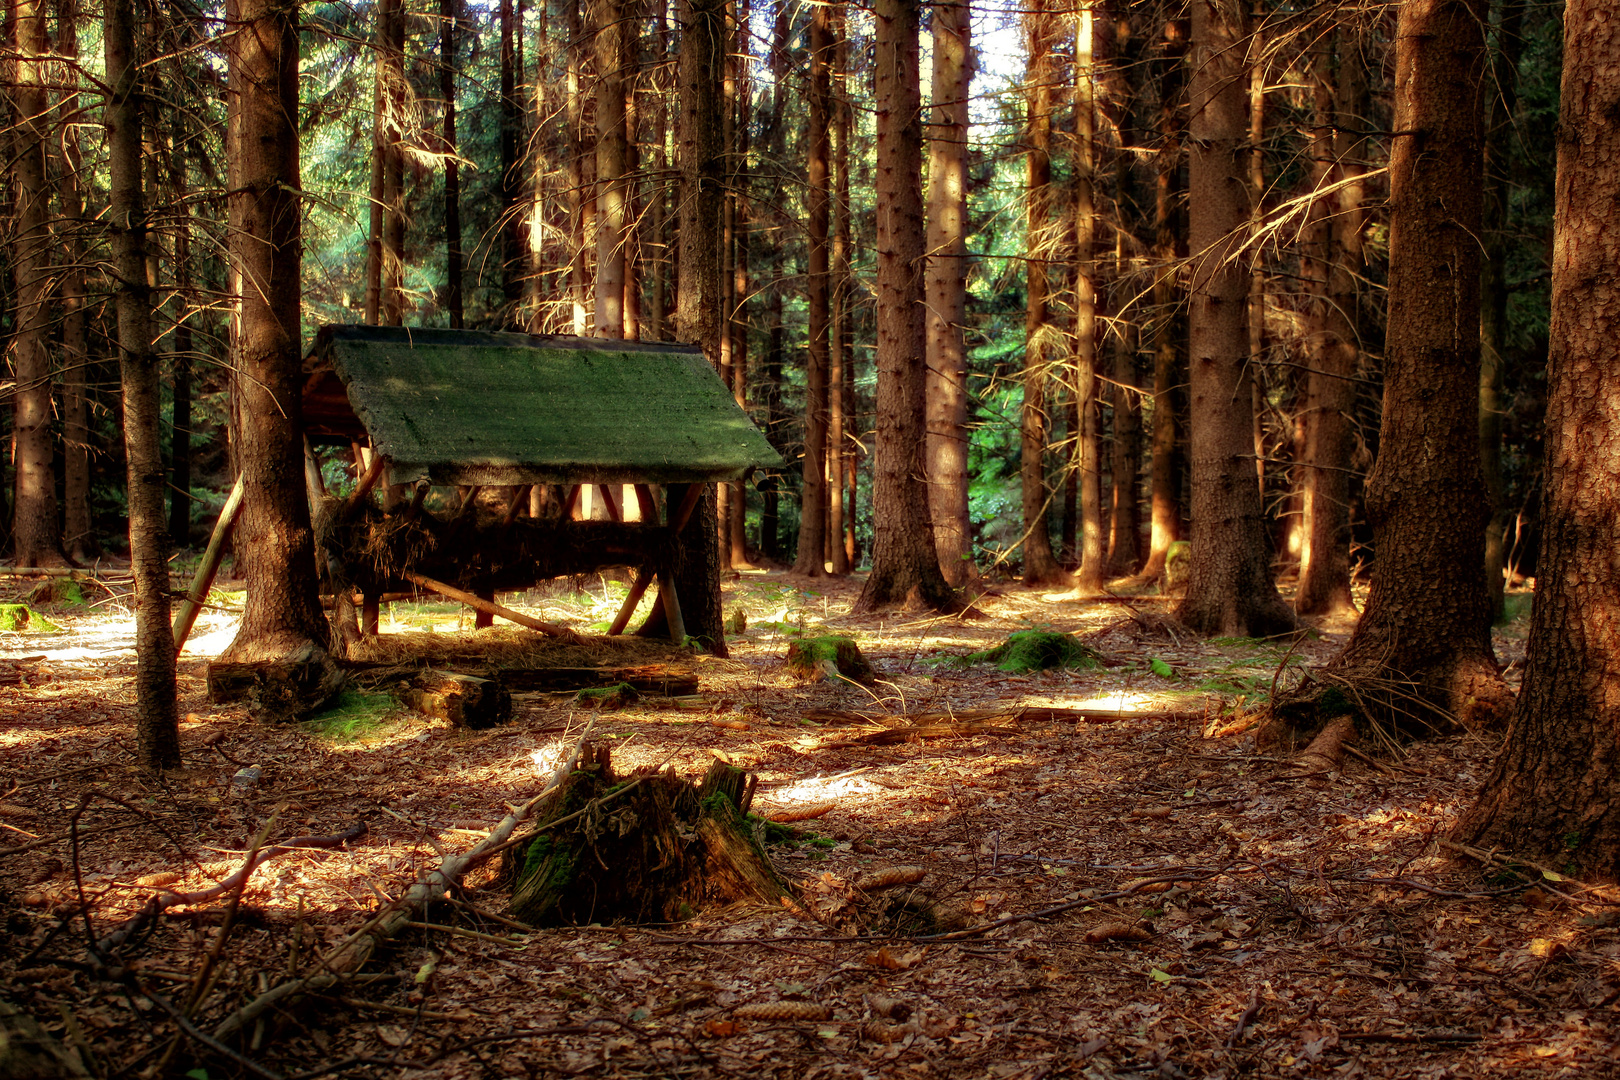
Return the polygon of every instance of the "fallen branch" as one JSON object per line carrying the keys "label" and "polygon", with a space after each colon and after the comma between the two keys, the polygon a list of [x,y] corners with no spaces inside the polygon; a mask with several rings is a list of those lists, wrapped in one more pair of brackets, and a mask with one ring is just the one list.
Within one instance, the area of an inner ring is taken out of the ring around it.
{"label": "fallen branch", "polygon": [[460,878],[504,847],[515,828],[530,816],[536,806],[553,792],[572,771],[595,721],[593,716],[566,757],[539,794],[512,810],[486,837],[463,854],[446,856],[438,867],[423,874],[406,892],[320,960],[321,974],[288,980],[264,993],[230,1015],[215,1029],[214,1038],[225,1039],[276,1005],[310,991],[325,990],[357,974],[377,949],[419,917],[431,904],[443,898]]}
{"label": "fallen branch", "polygon": [[829,748],[868,745],[889,745],[910,742],[926,738],[981,735],[1008,736],[1022,734],[1024,729],[1014,726],[998,725],[975,722],[931,724],[882,729],[878,731],[845,739],[838,739],[822,743],[820,748]]}

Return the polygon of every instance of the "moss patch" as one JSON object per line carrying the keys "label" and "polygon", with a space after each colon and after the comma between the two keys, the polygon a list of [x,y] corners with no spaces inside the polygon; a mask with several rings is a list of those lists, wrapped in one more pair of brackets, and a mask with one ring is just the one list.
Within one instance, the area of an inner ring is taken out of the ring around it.
{"label": "moss patch", "polygon": [[27,604],[17,603],[0,603],[0,630],[14,632],[60,632],[62,628],[30,608]]}
{"label": "moss patch", "polygon": [[577,707],[605,710],[614,710],[623,708],[639,702],[641,694],[635,687],[627,683],[621,682],[610,686],[580,690],[576,696],[575,703]]}
{"label": "moss patch", "polygon": [[1101,666],[1103,658],[1097,651],[1081,643],[1069,634],[1035,630],[1016,631],[1001,645],[994,649],[969,655],[964,659],[969,663],[994,663],[1000,670],[1017,673],[1058,668],[1095,668]]}

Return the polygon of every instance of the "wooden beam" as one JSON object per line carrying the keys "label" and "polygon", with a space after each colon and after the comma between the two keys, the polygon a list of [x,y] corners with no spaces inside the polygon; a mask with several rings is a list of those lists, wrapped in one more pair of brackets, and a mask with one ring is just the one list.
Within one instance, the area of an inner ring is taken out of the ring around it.
{"label": "wooden beam", "polygon": [[413,583],[434,592],[519,625],[553,636],[573,641],[579,640],[579,635],[568,628],[542,621],[492,602],[460,589],[413,572],[407,571],[402,576]]}
{"label": "wooden beam", "polygon": [[243,478],[239,474],[225,503],[193,580],[175,615],[173,627],[176,655],[180,653],[216,575],[222,558],[225,544],[240,514],[245,490]]}
{"label": "wooden beam", "polygon": [[700,499],[705,485],[700,483],[688,484],[678,509],[671,519],[671,528],[674,533],[679,534],[688,522]]}
{"label": "wooden beam", "polygon": [[641,521],[648,524],[653,524],[657,522],[659,517],[656,497],[649,485],[642,483],[634,484],[634,489],[640,511]]}
{"label": "wooden beam", "polygon": [[362,597],[362,607],[361,630],[363,636],[376,637],[380,635],[380,607],[381,599],[376,592],[363,592]]}
{"label": "wooden beam", "polygon": [[636,608],[655,576],[649,568],[641,568],[637,572],[626,598],[608,631],[608,636],[616,636],[623,633]]}
{"label": "wooden beam", "polygon": [[659,599],[665,614],[672,641],[679,646],[684,646],[686,641],[686,631],[672,571],[664,570],[658,573],[659,591]]}
{"label": "wooden beam", "polygon": [[514,522],[525,503],[533,485],[522,485],[513,489],[513,493],[510,500],[501,524],[503,528],[510,527]]}
{"label": "wooden beam", "polygon": [[613,493],[610,485],[594,485],[606,508],[609,520],[622,523],[623,519],[618,500]]}
{"label": "wooden beam", "polygon": [[386,461],[385,457],[374,450],[367,468],[345,503],[343,510],[344,516],[352,514],[365,500],[382,475]]}

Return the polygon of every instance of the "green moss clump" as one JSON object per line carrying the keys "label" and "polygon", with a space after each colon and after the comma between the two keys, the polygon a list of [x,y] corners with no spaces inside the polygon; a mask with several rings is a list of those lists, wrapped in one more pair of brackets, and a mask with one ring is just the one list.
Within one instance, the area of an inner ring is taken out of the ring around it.
{"label": "green moss clump", "polygon": [[402,712],[399,704],[392,694],[347,690],[337,696],[329,707],[321,710],[304,723],[304,728],[310,735],[337,743],[361,741],[381,733]]}
{"label": "green moss clump", "polygon": [[21,603],[0,603],[0,630],[12,632],[31,632],[35,633],[60,632],[63,628]]}
{"label": "green moss clump", "polygon": [[1089,669],[1101,666],[1103,658],[1100,653],[1076,640],[1072,635],[1047,631],[1027,630],[1014,632],[1000,647],[983,652],[970,654],[965,658],[968,663],[994,663],[1000,670],[1017,673],[1058,668],[1072,668]]}
{"label": "green moss clump", "polygon": [[635,704],[640,700],[640,692],[630,684],[621,682],[610,686],[580,690],[576,696],[575,703],[579,707],[603,710],[614,710]]}
{"label": "green moss clump", "polygon": [[803,639],[790,644],[787,656],[787,665],[796,673],[807,678],[840,678],[864,685],[869,685],[876,681],[876,674],[854,641],[848,638],[830,635]]}

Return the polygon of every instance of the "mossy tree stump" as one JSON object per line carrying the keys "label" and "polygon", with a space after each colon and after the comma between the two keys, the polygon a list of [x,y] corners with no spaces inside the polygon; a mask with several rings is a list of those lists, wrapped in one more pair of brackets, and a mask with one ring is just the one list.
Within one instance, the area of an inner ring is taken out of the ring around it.
{"label": "mossy tree stump", "polygon": [[964,658],[966,663],[993,663],[1002,671],[1021,673],[1058,668],[1096,668],[1102,666],[1103,658],[1101,654],[1069,634],[1038,630],[1014,631],[1003,644],[991,650],[970,654]]}
{"label": "mossy tree stump", "polygon": [[838,677],[863,685],[870,685],[876,681],[876,673],[853,640],[839,636],[819,636],[794,641],[788,646],[787,667],[802,677],[815,680]]}
{"label": "mossy tree stump", "polygon": [[639,770],[622,779],[613,773],[606,744],[588,745],[577,769],[536,813],[537,832],[508,851],[502,875],[514,883],[509,914],[530,925],[581,925],[597,922],[674,922],[688,919],[704,908],[746,901],[778,904],[794,892],[770,864],[747,814],[755,781],[751,774],[716,761],[698,785],[679,779],[672,771]]}

